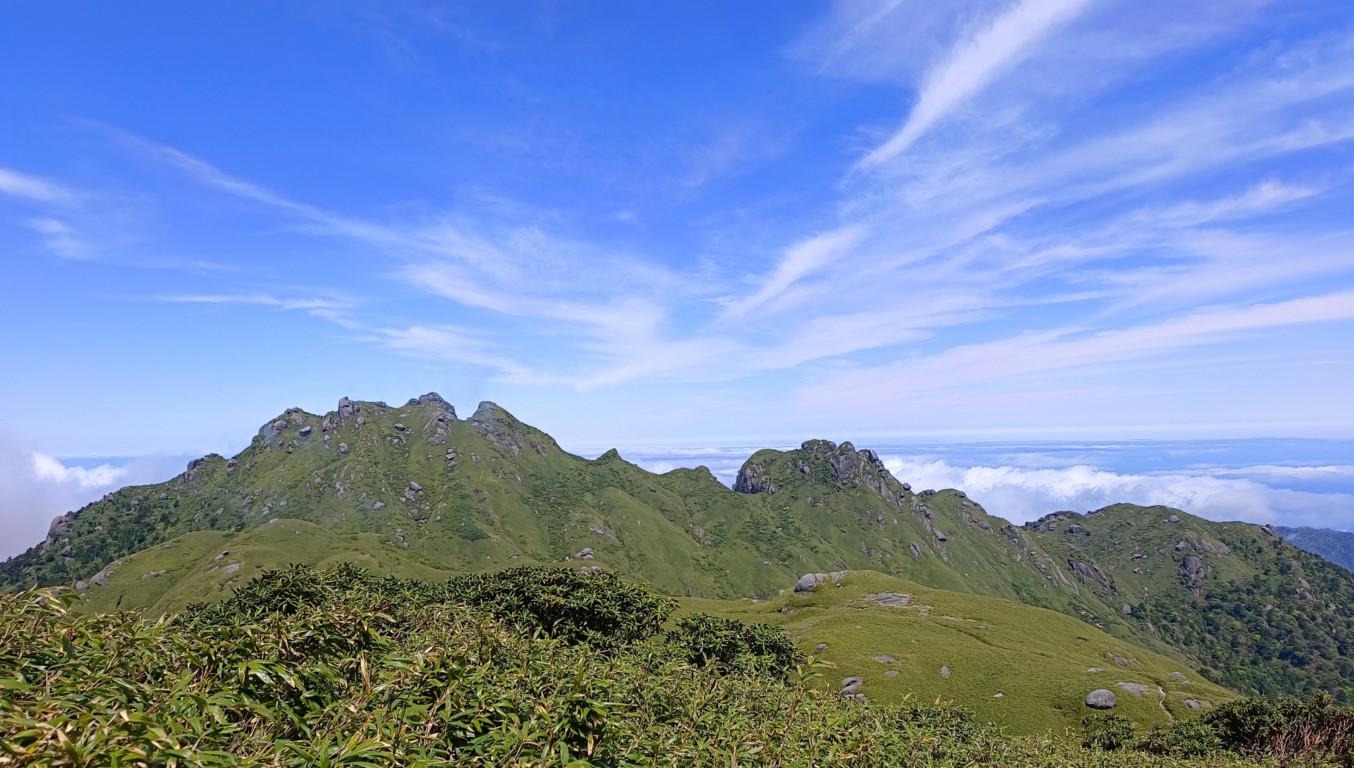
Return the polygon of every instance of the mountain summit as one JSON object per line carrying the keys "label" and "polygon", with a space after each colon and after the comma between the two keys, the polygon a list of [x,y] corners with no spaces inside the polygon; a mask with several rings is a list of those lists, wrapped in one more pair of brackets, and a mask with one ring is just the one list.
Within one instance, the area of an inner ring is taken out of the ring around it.
{"label": "mountain summit", "polygon": [[563,451],[554,439],[489,401],[464,419],[441,397],[432,392],[397,406],[342,398],[334,411],[315,415],[293,407],[261,426],[249,447],[233,458],[208,454],[165,483],[125,488],[53,522],[45,540],[0,566],[0,586],[65,585],[78,589],[91,609],[128,608],[163,610],[224,595],[264,568],[288,562],[357,561],[379,572],[428,578],[531,562],[611,568],[674,595],[727,598],[775,596],[805,573],[871,569],[940,589],[1004,598],[1065,613],[1154,652],[1164,653],[1242,691],[1270,693],[1340,690],[1354,675],[1345,650],[1354,644],[1354,575],[1290,546],[1271,528],[1241,523],[1213,523],[1176,510],[1120,504],[1083,515],[1064,511],[1021,526],[994,516],[959,489],[916,489],[891,474],[875,451],[811,439],[795,450],[759,450],[744,463],[731,490],[701,467],[653,475],[612,451],[592,461]]}

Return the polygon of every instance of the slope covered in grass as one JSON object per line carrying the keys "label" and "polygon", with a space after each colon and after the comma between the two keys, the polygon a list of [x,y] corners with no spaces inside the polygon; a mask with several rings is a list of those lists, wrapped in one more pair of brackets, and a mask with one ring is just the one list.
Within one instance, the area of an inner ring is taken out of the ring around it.
{"label": "slope covered in grass", "polygon": [[767,602],[683,601],[683,611],[704,611],[749,622],[766,622],[781,626],[795,636],[801,649],[838,665],[833,677],[825,682],[834,693],[844,678],[863,678],[859,691],[874,701],[898,702],[909,696],[918,701],[950,701],[972,709],[980,719],[1002,724],[1017,733],[1030,734],[1076,730],[1089,710],[1084,701],[1091,690],[1107,689],[1116,694],[1115,712],[1128,717],[1144,729],[1194,715],[1189,700],[1202,710],[1237,698],[1177,661],[1137,647],[1062,614],[1001,599],[929,588],[909,581],[869,571],[849,571],[839,584],[830,580],[809,593],[788,592]]}
{"label": "slope covered in grass", "polygon": [[[769,597],[807,571],[876,570],[936,588],[1009,599],[1061,612],[1147,650],[1170,656],[1245,694],[1331,692],[1349,701],[1354,670],[1345,650],[1354,645],[1354,574],[1298,550],[1264,526],[1206,521],[1174,510],[1117,505],[1089,514],[1057,513],[1021,527],[995,516],[957,489],[915,489],[891,475],[874,451],[813,439],[794,450],[760,450],[745,463],[732,490],[701,468],[650,474],[611,451],[592,461],[568,453],[546,434],[488,402],[464,419],[434,393],[398,405],[343,400],[326,415],[291,409],[262,426],[251,445],[235,457],[205,456],[168,483],[127,488],[55,521],[43,542],[0,565],[0,591],[65,583],[83,592],[90,609],[133,608],[160,611],[205,598],[263,568],[290,562],[361,561],[382,572],[424,576],[500,569],[522,563],[601,564],[670,594],[712,598]],[[219,570],[213,557],[232,548]]]}
{"label": "slope covered in grass", "polygon": [[891,706],[828,695],[812,685],[813,668],[775,671],[751,659],[728,664],[692,662],[687,637],[655,634],[670,601],[608,575],[529,568],[430,585],[384,578],[348,566],[321,574],[305,569],[266,573],[223,603],[152,622],[128,613],[76,616],[54,594],[32,591],[0,596],[0,760],[20,765],[383,766],[729,766],[960,766],[983,765],[1104,768],[1250,765],[1228,754],[1188,759],[1084,750],[1068,741],[1008,737],[953,708],[913,703]]}

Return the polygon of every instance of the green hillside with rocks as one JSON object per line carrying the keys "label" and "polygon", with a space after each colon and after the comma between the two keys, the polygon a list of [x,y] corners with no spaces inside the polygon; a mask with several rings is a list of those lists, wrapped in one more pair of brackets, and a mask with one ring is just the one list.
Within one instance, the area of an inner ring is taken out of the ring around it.
{"label": "green hillside with rocks", "polygon": [[747,460],[731,490],[702,467],[651,474],[611,451],[592,461],[563,451],[551,437],[489,402],[464,419],[440,397],[430,393],[399,406],[347,400],[325,415],[291,409],[265,424],[239,456],[204,456],[167,483],[125,488],[54,521],[46,540],[0,565],[0,584],[6,590],[65,585],[81,597],[81,611],[133,609],[159,615],[198,601],[223,599],[263,570],[296,562],[320,565],[351,561],[384,575],[424,579],[531,564],[613,570],[674,596],[772,604],[805,573],[870,571],[908,580],[919,587],[1005,600],[1061,613],[1146,652],[1158,653],[1242,694],[1308,694],[1324,690],[1346,698],[1354,675],[1345,652],[1354,640],[1354,575],[1293,547],[1269,528],[1239,523],[1213,523],[1170,509],[1117,505],[1089,514],[1057,513],[1020,527],[989,513],[958,489],[917,489],[890,474],[874,451],[813,439],[793,451],[759,451]]}
{"label": "green hillside with rocks", "polygon": [[[1298,764],[1318,768],[1350,764],[1352,711],[1323,702],[1237,700],[1147,731],[1117,713],[1092,715],[1073,733],[1023,737],[987,724],[963,707],[914,699],[882,704],[857,691],[878,684],[856,678],[825,686],[840,670],[796,651],[786,630],[698,613],[672,616],[674,600],[607,572],[528,566],[431,582],[387,577],[345,563],[319,571],[301,566],[264,572],[217,603],[199,604],[154,622],[131,612],[90,615],[69,610],[79,595],[49,588],[0,596],[0,764],[74,766],[571,766],[575,768],[638,766],[1011,766],[1031,768],[1240,767]],[[853,575],[793,604],[799,620],[847,609],[878,587],[911,588],[919,599],[945,606],[944,598],[879,574]],[[1144,679],[1137,708],[1172,707],[1178,692],[1149,686],[1169,668],[1146,664],[1108,676]],[[978,672],[962,660],[946,681],[964,687]],[[1088,699],[1104,706],[1114,692],[1097,689]],[[1026,651],[1037,656],[1050,646],[1037,641]],[[1053,622],[1077,623],[1050,613]]]}
{"label": "green hillside with rocks", "polygon": [[914,582],[868,570],[832,574],[811,589],[792,590],[768,601],[684,600],[680,612],[703,611],[748,623],[766,623],[785,628],[802,650],[836,666],[827,690],[889,703],[905,700],[961,702],[982,720],[1004,724],[1014,734],[1076,731],[1089,710],[1088,701],[1102,701],[1143,728],[1168,725],[1237,698],[1233,692],[1212,683],[1182,663],[1120,640],[1066,615],[1008,600],[925,587]]}

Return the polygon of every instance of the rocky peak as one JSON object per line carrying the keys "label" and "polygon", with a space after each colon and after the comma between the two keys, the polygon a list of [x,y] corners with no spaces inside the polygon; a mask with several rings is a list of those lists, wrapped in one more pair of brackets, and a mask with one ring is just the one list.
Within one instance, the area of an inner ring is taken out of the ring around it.
{"label": "rocky peak", "polygon": [[483,401],[466,421],[486,438],[510,450],[514,456],[521,454],[525,449],[541,455],[560,450],[554,439],[539,430],[525,424],[501,407],[490,401]]}
{"label": "rocky peak", "polygon": [[356,416],[361,411],[361,406],[345,396],[338,401],[337,411],[340,425],[346,424]]}
{"label": "rocky peak", "polygon": [[410,399],[405,407],[418,406],[432,407],[442,412],[450,414],[452,420],[456,419],[456,415],[455,408],[436,392],[430,392],[415,398]]}
{"label": "rocky peak", "polygon": [[827,440],[808,440],[799,449],[786,452],[768,451],[759,452],[744,463],[733,486],[734,490],[743,493],[774,493],[806,477],[820,483],[832,483],[853,487],[864,486],[894,504],[903,504],[909,490],[891,474],[875,451],[869,449],[857,450],[851,442],[844,442],[839,445]]}
{"label": "rocky peak", "polygon": [[1065,522],[1069,522],[1077,527],[1076,522],[1084,518],[1082,514],[1071,511],[1058,511],[1046,515],[1036,520],[1025,523],[1022,527],[1040,533],[1049,533],[1065,529],[1072,526],[1061,526]]}

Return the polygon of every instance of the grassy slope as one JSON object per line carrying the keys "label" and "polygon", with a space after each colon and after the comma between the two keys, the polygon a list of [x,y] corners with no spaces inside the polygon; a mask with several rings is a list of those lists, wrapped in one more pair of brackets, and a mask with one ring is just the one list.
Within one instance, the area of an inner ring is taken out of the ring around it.
{"label": "grassy slope", "polygon": [[[919,701],[952,701],[973,709],[982,718],[1008,727],[1015,733],[1027,734],[1078,729],[1082,717],[1091,711],[1084,706],[1085,695],[1096,688],[1110,688],[1119,699],[1114,711],[1130,717],[1144,728],[1188,714],[1187,698],[1219,704],[1237,696],[1209,682],[1179,662],[1135,647],[1063,614],[1001,599],[928,588],[910,581],[867,571],[850,571],[841,586],[822,585],[812,594],[787,593],[765,602],[683,601],[683,612],[704,611],[749,622],[763,622],[782,626],[796,636],[802,649],[838,665],[825,682],[831,687],[850,675],[865,679],[860,691],[876,702],[898,702],[908,695]],[[903,607],[884,606],[866,598],[878,594],[907,595],[911,603]],[[1140,697],[1116,686],[1120,682],[1145,684],[1150,689]],[[1128,661],[1123,668],[1105,654]],[[949,678],[941,677],[942,666],[951,669]],[[1171,678],[1172,672],[1185,676],[1184,682]]]}
{"label": "grassy slope", "polygon": [[[0,565],[0,587],[87,582],[113,561],[187,535],[237,536],[261,531],[275,518],[309,522],[331,535],[333,551],[453,571],[480,570],[524,562],[566,562],[585,547],[596,551],[594,560],[672,594],[724,598],[772,594],[807,571],[875,569],[933,587],[1019,600],[1085,620],[1119,638],[1199,667],[1248,691],[1301,692],[1344,685],[1354,674],[1341,649],[1354,643],[1354,574],[1328,567],[1246,524],[1215,524],[1180,514],[1178,524],[1164,522],[1172,511],[1119,505],[1100,514],[1016,528],[955,491],[916,493],[888,474],[871,452],[815,440],[794,451],[760,451],[743,468],[760,493],[732,493],[704,470],[681,470],[655,476],[611,453],[591,461],[564,452],[549,436],[484,403],[471,419],[459,419],[439,397],[426,396],[397,407],[356,402],[323,416],[290,410],[263,427],[251,446],[231,461],[211,456],[180,477],[162,484],[124,489],[69,516],[41,546]],[[181,591],[171,584],[191,572],[145,563],[129,574],[115,568],[114,584],[131,575],[137,585],[88,589],[92,606],[148,607],[174,591],[169,607],[206,593],[199,568]],[[284,556],[262,547],[257,556],[240,549],[240,567],[250,574]],[[1204,575],[1196,584],[1181,573],[1186,556],[1200,559]],[[328,556],[323,549],[292,558],[317,562]],[[167,573],[140,585],[140,575],[162,569]]]}
{"label": "grassy slope", "polygon": [[[282,519],[235,534],[211,531],[185,534],[155,548],[125,557],[112,567],[105,587],[90,589],[80,607],[81,612],[90,614],[130,608],[152,615],[175,612],[197,602],[213,602],[228,597],[234,588],[266,570],[302,563],[324,566],[341,562],[352,562],[378,574],[434,581],[447,578],[451,572],[420,562],[403,551],[390,547],[373,534],[334,535],[310,522]],[[231,565],[238,565],[240,569],[230,572]]]}

